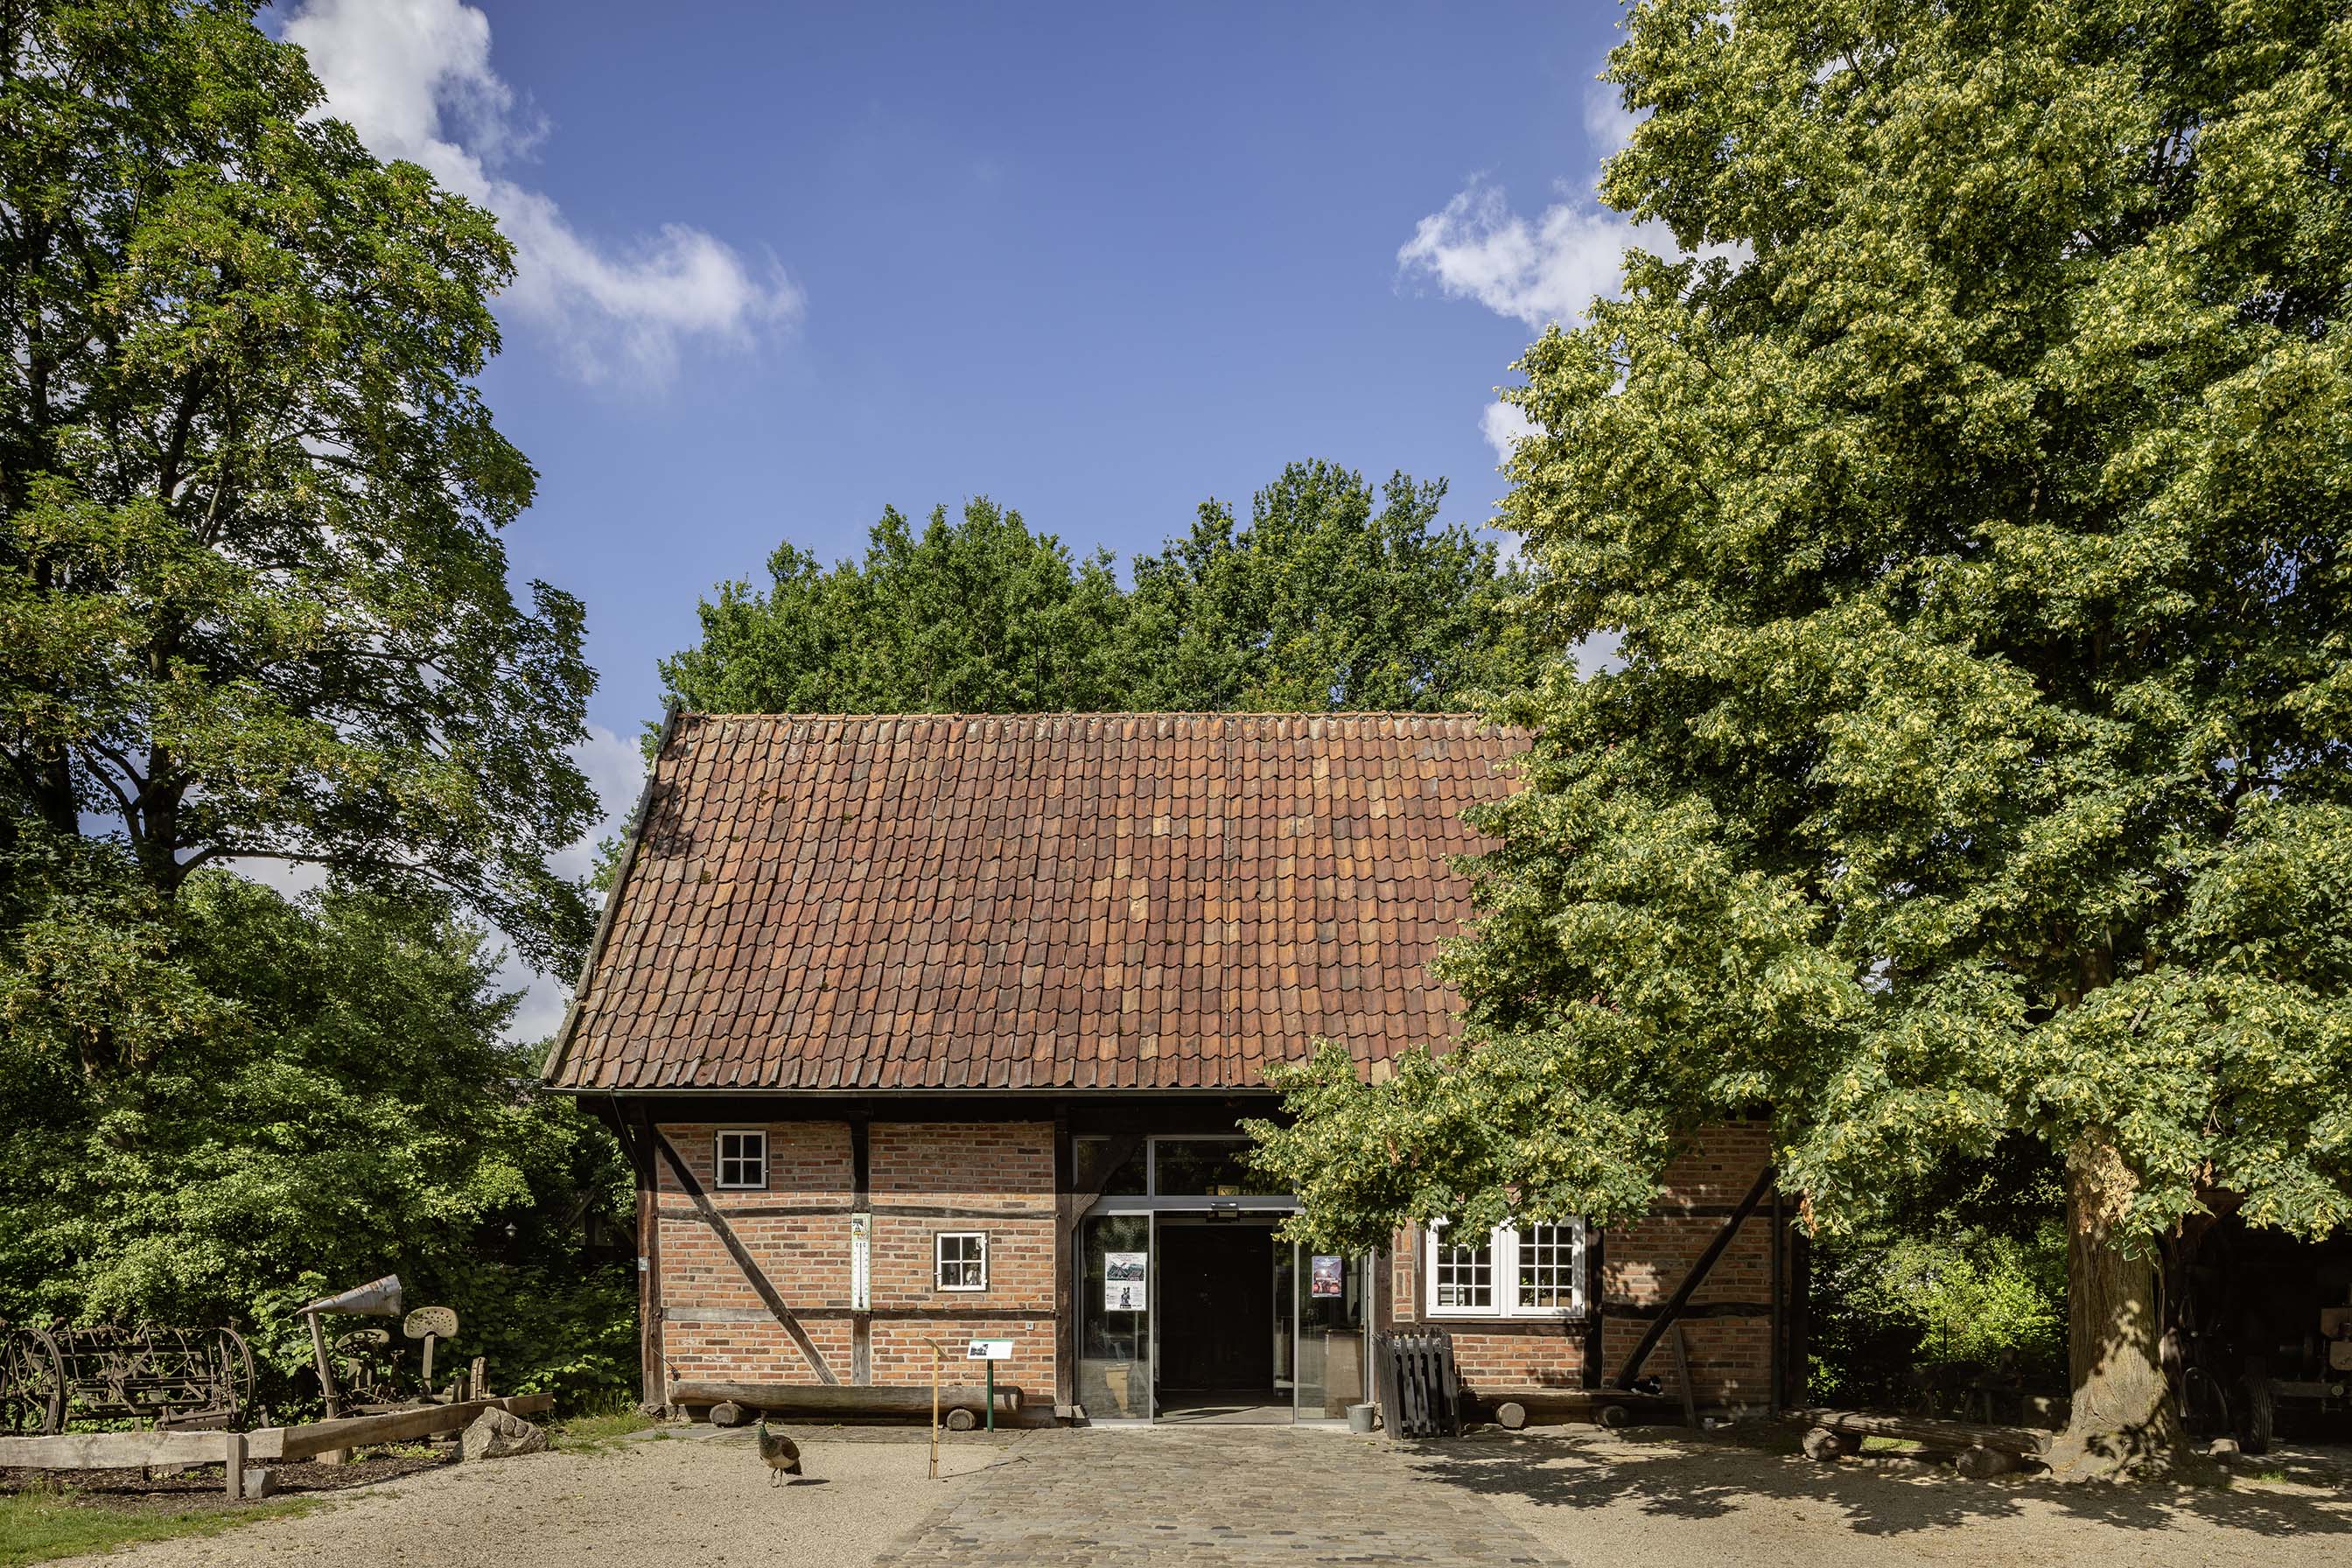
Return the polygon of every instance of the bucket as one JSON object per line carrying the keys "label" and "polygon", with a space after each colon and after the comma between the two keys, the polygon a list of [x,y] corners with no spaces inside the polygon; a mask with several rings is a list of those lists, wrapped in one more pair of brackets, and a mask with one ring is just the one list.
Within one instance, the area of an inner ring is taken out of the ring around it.
{"label": "bucket", "polygon": [[1370,1435],[1374,1430],[1376,1405],[1370,1403],[1349,1405],[1347,1409],[1348,1430],[1354,1435]]}

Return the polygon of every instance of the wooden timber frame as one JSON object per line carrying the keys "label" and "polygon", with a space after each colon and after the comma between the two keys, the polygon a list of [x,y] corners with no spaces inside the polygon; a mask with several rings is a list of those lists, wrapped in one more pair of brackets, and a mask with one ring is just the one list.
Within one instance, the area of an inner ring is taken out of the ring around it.
{"label": "wooden timber frame", "polygon": [[655,1128],[652,1141],[705,1224],[709,1225],[775,1321],[784,1329],[822,1384],[837,1386],[840,1382],[802,1324],[723,1215],[715,1205],[666,1133]]}
{"label": "wooden timber frame", "polygon": [[65,1470],[127,1468],[136,1467],[223,1463],[226,1493],[233,1501],[245,1499],[245,1467],[249,1463],[291,1463],[359,1447],[404,1441],[465,1428],[487,1410],[497,1409],[520,1416],[541,1413],[553,1406],[554,1395],[542,1394],[474,1400],[247,1432],[193,1430],[74,1433],[48,1436],[0,1437],[0,1468]]}
{"label": "wooden timber frame", "polygon": [[1741,1228],[1776,1187],[1777,1167],[1768,1163],[1664,1304],[1656,1308],[1601,1305],[1609,1315],[1648,1319],[1651,1325],[1613,1379],[1615,1387],[1631,1387],[1648,1357],[1678,1321],[1688,1317],[1773,1316],[1778,1303],[1721,1302],[1693,1308],[1689,1301]]}

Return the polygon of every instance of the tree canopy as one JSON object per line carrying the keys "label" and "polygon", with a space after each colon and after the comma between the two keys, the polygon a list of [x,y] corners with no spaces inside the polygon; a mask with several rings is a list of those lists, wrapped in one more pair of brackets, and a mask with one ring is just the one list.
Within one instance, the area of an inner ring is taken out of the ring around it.
{"label": "tree canopy", "polygon": [[[502,1041],[515,1004],[496,984],[488,924],[542,966],[575,954],[591,923],[585,894],[546,864],[593,821],[593,798],[572,758],[590,685],[577,602],[542,584],[517,601],[499,533],[531,500],[533,470],[497,430],[473,380],[499,342],[488,298],[510,277],[510,250],[491,219],[406,163],[381,164],[331,118],[301,51],[266,37],[239,0],[0,5],[0,1318],[235,1320],[299,1366],[299,1300],[396,1268],[470,1315],[469,1342],[517,1379],[591,1381],[613,1325],[624,1326],[610,1377],[628,1372],[625,1278],[581,1245],[618,1166],[585,1119],[536,1093],[529,1048]],[[289,900],[229,869],[263,861],[310,867],[323,890]]]}
{"label": "tree canopy", "polygon": [[2216,1213],[2315,1236],[2352,1220],[2352,448],[2344,308],[2352,278],[2352,25],[2339,9],[2294,4],[1989,5],[1644,0],[1605,73],[1642,123],[1603,174],[1604,200],[1667,226],[1691,260],[1630,255],[1626,294],[1531,347],[1515,401],[1538,427],[1512,461],[1508,519],[1524,533],[1547,623],[1564,636],[1621,632],[1623,668],[1586,678],[1561,665],[1507,712],[1539,730],[1521,793],[1483,818],[1501,845],[1477,867],[1478,932],[1448,963],[1467,1001],[1468,1052],[1361,1089],[1335,1058],[1286,1079],[1303,1121],[1267,1145],[1320,1234],[1364,1236],[1408,1214],[1628,1215],[1647,1204],[1672,1149],[1710,1119],[1768,1113],[1784,1181],[1821,1231],[1864,1225],[1901,1191],[2024,1131],[2063,1156],[2071,1212],[2074,1426],[2061,1462],[2087,1468],[2165,1462],[2177,1436],[2158,1369],[2152,1247],[2188,1245]]}
{"label": "tree canopy", "polygon": [[1354,471],[1315,461],[1292,465],[1255,499],[1246,525],[1223,502],[1204,502],[1190,533],[1133,563],[1132,587],[1121,588],[1107,551],[1076,561],[1055,535],[1032,533],[1019,513],[977,498],[953,518],[942,506],[919,531],[893,509],[872,529],[866,557],[828,567],[790,542],[771,557],[767,589],[730,582],[700,607],[702,640],[661,665],[669,696],[699,711],[1030,711],[1133,710],[1449,709],[1526,678],[1525,635],[1499,611],[1519,577],[1465,527],[1438,523],[1444,486],[1396,474],[1379,493]]}
{"label": "tree canopy", "polygon": [[0,790],[53,833],[106,832],[126,843],[149,885],[169,895],[194,868],[224,858],[313,863],[378,888],[451,890],[541,963],[570,955],[586,937],[588,907],[545,863],[593,820],[593,795],[572,758],[591,684],[577,601],[542,583],[519,605],[498,534],[530,500],[533,470],[497,430],[472,379],[499,344],[487,298],[510,277],[511,251],[488,214],[442,190],[415,164],[377,163],[342,122],[314,117],[322,96],[301,52],[259,32],[249,3],[68,5],[45,0],[0,11]]}

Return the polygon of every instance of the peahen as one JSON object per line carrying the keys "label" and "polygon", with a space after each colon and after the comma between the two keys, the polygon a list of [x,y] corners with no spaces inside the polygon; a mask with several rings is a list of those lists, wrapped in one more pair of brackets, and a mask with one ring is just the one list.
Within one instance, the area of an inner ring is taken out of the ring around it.
{"label": "peahen", "polygon": [[756,1430],[758,1451],[762,1461],[772,1471],[772,1485],[780,1484],[786,1475],[797,1477],[803,1474],[799,1450],[795,1443],[788,1436],[770,1432],[763,1413],[758,1419]]}

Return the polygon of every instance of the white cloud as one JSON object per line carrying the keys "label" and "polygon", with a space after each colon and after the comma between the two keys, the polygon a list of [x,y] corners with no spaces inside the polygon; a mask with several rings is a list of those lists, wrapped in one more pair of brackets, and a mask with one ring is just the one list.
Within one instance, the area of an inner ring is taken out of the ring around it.
{"label": "white cloud", "polygon": [[654,384],[668,380],[689,341],[739,348],[801,317],[804,298],[776,264],[755,267],[704,230],[674,222],[617,247],[606,246],[575,230],[551,198],[507,176],[500,165],[528,151],[544,132],[537,118],[518,115],[514,92],[490,66],[490,23],[481,11],[458,0],[306,0],[284,26],[284,37],[304,48],[328,95],[328,112],[347,121],[377,156],[415,162],[447,187],[495,212],[517,250],[517,278],[505,297],[518,311],[553,335],[581,374],[599,380],[625,370]]}
{"label": "white cloud", "polygon": [[1501,191],[1475,179],[1438,212],[1420,219],[1412,237],[1396,253],[1402,269],[1433,278],[1446,295],[1471,300],[1538,330],[1551,322],[1574,321],[1598,295],[1614,295],[1622,280],[1623,251],[1636,241],[1637,226],[1616,214],[1576,203],[1555,204],[1531,223],[1510,209]]}
{"label": "white cloud", "polygon": [[1634,130],[1647,115],[1635,115],[1623,108],[1618,90],[1597,83],[1587,89],[1583,106],[1583,128],[1597,163],[1627,147]]}
{"label": "white cloud", "polygon": [[1520,441],[1536,433],[1537,428],[1517,405],[1498,401],[1487,405],[1483,413],[1481,422],[1483,435],[1500,460],[1507,462]]}

